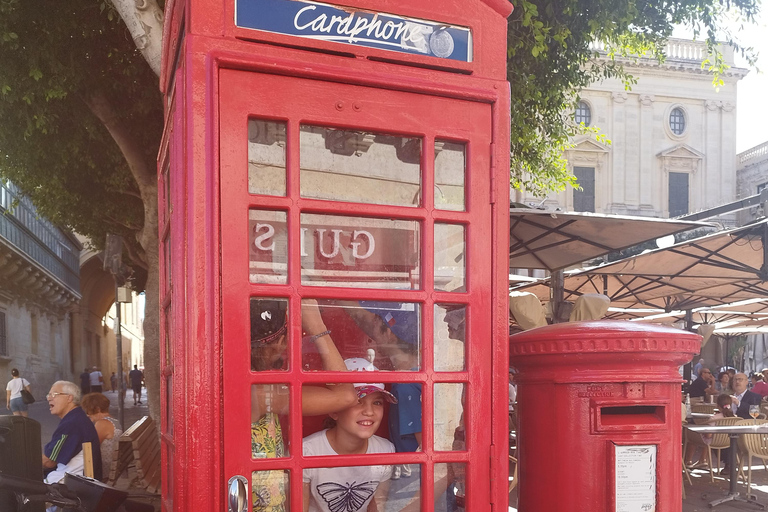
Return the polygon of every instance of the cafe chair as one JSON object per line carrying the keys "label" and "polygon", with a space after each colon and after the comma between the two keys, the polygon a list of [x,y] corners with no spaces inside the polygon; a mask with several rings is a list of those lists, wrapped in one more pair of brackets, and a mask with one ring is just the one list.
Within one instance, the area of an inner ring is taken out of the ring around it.
{"label": "cafe chair", "polygon": [[[761,459],[768,473],[768,431],[754,434],[744,434],[740,435],[738,441],[739,451],[742,456],[742,461],[746,460],[747,468],[747,473],[746,477],[747,487],[747,494],[751,495],[751,459],[754,457]],[[742,419],[737,425],[749,426],[765,424],[768,421],[764,419]],[[743,468],[739,467],[743,478]]]}
{"label": "cafe chair", "polygon": [[[728,448],[730,445],[730,440],[727,434],[714,434],[708,445],[701,434],[686,430],[686,444],[691,443],[704,449],[707,455],[707,462],[709,466],[710,475],[710,479],[714,484],[714,467],[720,468],[721,450]],[[743,419],[735,416],[734,418],[724,418],[716,420],[711,424],[715,425],[734,425]],[[712,450],[717,450],[717,456],[718,464],[715,466],[712,461]]]}
{"label": "cafe chair", "polygon": [[715,404],[707,404],[701,403],[703,404],[691,404],[691,411],[694,413],[715,414],[715,410],[718,406]]}

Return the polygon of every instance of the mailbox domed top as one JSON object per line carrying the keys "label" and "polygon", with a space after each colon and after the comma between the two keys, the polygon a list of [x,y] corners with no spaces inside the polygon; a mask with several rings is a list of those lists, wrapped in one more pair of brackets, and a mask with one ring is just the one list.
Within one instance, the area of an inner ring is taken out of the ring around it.
{"label": "mailbox domed top", "polygon": [[625,321],[611,320],[598,321],[570,322],[551,325],[515,334],[509,337],[510,361],[513,365],[537,364],[542,358],[549,359],[553,357],[561,358],[568,353],[579,359],[608,362],[626,360],[628,356],[632,359],[661,360],[685,362],[694,354],[699,352],[702,338],[697,334],[669,327]]}

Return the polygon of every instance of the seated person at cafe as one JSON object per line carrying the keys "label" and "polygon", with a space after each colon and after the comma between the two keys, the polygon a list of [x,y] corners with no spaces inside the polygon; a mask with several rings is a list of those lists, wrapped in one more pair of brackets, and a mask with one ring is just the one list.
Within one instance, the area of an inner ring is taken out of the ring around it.
{"label": "seated person at cafe", "polygon": [[734,375],[732,386],[733,388],[734,398],[738,399],[738,407],[735,415],[745,419],[750,419],[749,411],[750,405],[759,405],[763,398],[758,394],[748,390],[747,391],[748,379],[747,375],[743,373],[738,373]]}
{"label": "seated person at cafe", "polygon": [[716,384],[716,388],[719,393],[728,394],[732,394],[732,391],[730,383],[730,377],[728,373],[723,371],[718,374],[718,376]]}
{"label": "seated person at cafe", "polygon": [[[330,414],[331,427],[303,438],[303,455],[307,456],[388,453],[396,452],[391,442],[374,434],[382,422],[386,402],[397,404],[395,397],[385,390],[384,384],[355,383],[359,402],[344,410]],[[303,470],[304,491],[303,496],[303,512],[377,511],[383,512],[392,471],[392,466],[375,465],[370,466],[323,468],[312,468]],[[364,358],[351,358],[344,362],[350,371],[374,371],[375,367]]]}
{"label": "seated person at cafe", "polygon": [[[720,412],[714,414],[707,422],[707,424],[714,424],[716,420],[735,416],[734,411],[736,408],[735,399],[729,395],[725,394],[720,394],[717,399],[717,405]],[[707,463],[702,459],[704,455],[703,450],[697,462],[691,462],[694,454],[697,448],[697,444],[688,442],[686,448],[685,457],[686,465],[690,470]],[[712,442],[713,434],[693,434],[701,436],[703,442],[708,445]]]}
{"label": "seated person at cafe", "polygon": [[761,372],[756,372],[752,378],[754,383],[751,391],[755,393],[760,394],[764,400],[767,395],[768,397],[768,382],[765,382],[764,374]]}
{"label": "seated person at cafe", "polygon": [[709,396],[710,395],[717,395],[718,392],[715,386],[715,380],[710,369],[705,367],[700,370],[698,378],[692,383],[689,389],[689,396],[692,398]]}

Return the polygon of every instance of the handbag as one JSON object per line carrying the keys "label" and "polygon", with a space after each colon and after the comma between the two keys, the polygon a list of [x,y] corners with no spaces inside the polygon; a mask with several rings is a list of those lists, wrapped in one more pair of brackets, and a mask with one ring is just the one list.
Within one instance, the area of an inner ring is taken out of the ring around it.
{"label": "handbag", "polygon": [[31,392],[25,389],[21,389],[21,396],[24,403],[28,405],[34,403],[35,399]]}

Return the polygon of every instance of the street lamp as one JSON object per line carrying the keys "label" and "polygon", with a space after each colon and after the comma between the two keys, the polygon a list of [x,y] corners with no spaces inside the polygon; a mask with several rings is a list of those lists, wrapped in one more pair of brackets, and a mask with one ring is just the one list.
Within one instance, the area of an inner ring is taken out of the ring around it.
{"label": "street lamp", "polygon": [[103,255],[104,261],[104,270],[108,270],[113,276],[115,281],[115,304],[116,310],[115,329],[117,360],[117,370],[119,386],[118,409],[118,419],[122,430],[125,431],[124,412],[124,398],[126,390],[123,371],[122,354],[121,313],[120,303],[131,302],[130,293],[127,288],[122,288],[131,273],[130,268],[122,264],[122,249],[123,241],[122,237],[111,233],[107,233],[105,247]]}

